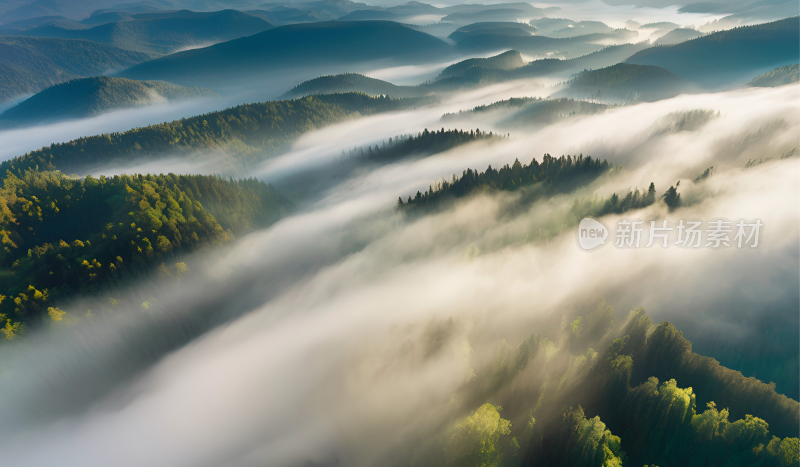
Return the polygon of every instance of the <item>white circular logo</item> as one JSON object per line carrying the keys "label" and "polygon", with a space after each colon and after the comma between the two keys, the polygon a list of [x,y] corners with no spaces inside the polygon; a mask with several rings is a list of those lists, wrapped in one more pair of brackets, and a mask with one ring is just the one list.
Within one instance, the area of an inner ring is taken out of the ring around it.
{"label": "white circular logo", "polygon": [[591,218],[583,218],[578,226],[577,235],[577,240],[580,248],[587,251],[597,249],[605,245],[607,239],[609,234],[608,229],[600,222]]}

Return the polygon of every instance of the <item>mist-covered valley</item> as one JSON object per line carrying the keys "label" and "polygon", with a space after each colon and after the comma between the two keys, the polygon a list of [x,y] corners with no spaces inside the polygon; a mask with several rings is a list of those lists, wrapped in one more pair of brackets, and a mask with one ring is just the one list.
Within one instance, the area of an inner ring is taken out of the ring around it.
{"label": "mist-covered valley", "polygon": [[[446,5],[335,2],[259,3],[250,0],[236,4],[187,2],[99,3],[89,11],[46,16],[35,1],[0,9],[2,100],[20,100],[1,113],[0,264],[0,465],[19,466],[523,466],[790,466],[800,464],[800,202],[799,22],[789,3],[667,4],[607,1],[544,4]],[[587,246],[584,224],[606,231]],[[695,222],[700,236],[688,238]]]}

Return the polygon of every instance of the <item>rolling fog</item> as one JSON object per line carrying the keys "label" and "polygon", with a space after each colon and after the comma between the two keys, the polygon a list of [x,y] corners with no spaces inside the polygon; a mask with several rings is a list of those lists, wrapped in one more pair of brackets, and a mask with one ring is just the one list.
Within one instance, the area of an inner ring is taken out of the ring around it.
{"label": "rolling fog", "polygon": [[[486,116],[479,128],[512,135],[507,140],[463,146],[435,156],[367,169],[324,189],[295,214],[224,249],[187,258],[193,272],[179,285],[146,284],[160,300],[151,310],[119,316],[89,330],[43,331],[17,346],[4,363],[0,434],[4,465],[131,466],[372,465],[396,453],[410,439],[432,433],[456,410],[451,399],[476,367],[472,356],[491,351],[502,338],[513,344],[574,309],[604,297],[622,320],[629,309],[644,306],[655,322],[671,321],[694,343],[694,350],[763,380],[776,380],[778,391],[797,398],[798,242],[800,236],[798,158],[779,159],[797,146],[800,128],[796,105],[800,85],[690,96],[614,109],[599,115],[564,120],[548,127],[512,131],[499,124],[510,114]],[[530,235],[565,218],[574,199],[644,189],[653,181],[660,195],[679,180],[684,207],[670,213],[663,204],[601,220],[612,227],[620,218],[650,220],[708,219],[761,219],[764,224],[758,249],[683,250],[678,247],[619,250],[610,245],[589,254],[577,248],[572,228],[546,240]],[[395,202],[463,170],[542,158],[543,153],[599,156],[624,169],[577,192],[523,205],[513,192],[469,198],[442,212],[409,219],[393,210]],[[273,184],[335,162],[342,149],[433,128],[475,128],[439,120],[442,114],[514,97],[549,94],[554,88],[508,83],[466,93],[435,106],[354,120],[304,135],[289,153],[266,162],[254,173]],[[437,354],[423,359],[425,328],[452,319],[455,329]],[[682,115],[697,109],[714,111],[714,116],[693,125],[680,124]],[[714,174],[699,185],[691,181],[710,165]],[[79,314],[93,303],[75,303],[63,309]],[[747,160],[770,157],[772,161],[744,170]],[[772,332],[768,342],[759,336],[765,328]],[[151,171],[181,170],[166,165]],[[484,255],[465,254],[477,247]]]}

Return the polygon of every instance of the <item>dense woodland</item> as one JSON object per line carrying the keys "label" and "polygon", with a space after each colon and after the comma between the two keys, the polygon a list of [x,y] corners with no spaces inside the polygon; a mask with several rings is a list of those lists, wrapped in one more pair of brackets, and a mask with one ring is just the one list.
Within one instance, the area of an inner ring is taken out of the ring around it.
{"label": "dense woodland", "polygon": [[[790,467],[800,462],[800,440],[797,436],[800,425],[798,402],[776,393],[773,386],[720,366],[715,360],[692,353],[690,342],[668,322],[655,325],[643,309],[632,310],[622,323],[617,323],[614,309],[602,300],[596,309],[579,315],[563,316],[560,326],[520,340],[515,349],[504,340],[498,343],[494,355],[474,356],[473,362],[488,361],[475,369],[475,376],[453,399],[465,402],[465,410],[435,436],[428,439],[400,465],[505,466],[706,466],[741,465]],[[453,323],[446,323],[434,333],[440,338]]]}
{"label": "dense woodland", "polygon": [[400,135],[383,142],[379,145],[363,147],[357,147],[342,152],[341,159],[358,159],[376,162],[386,162],[413,155],[428,155],[438,153],[465,144],[477,141],[489,141],[496,140],[503,137],[489,132],[482,132],[478,129],[469,131],[459,130],[446,130],[442,128],[438,131],[430,131],[426,129],[416,135]]}
{"label": "dense woodland", "polygon": [[269,157],[287,149],[292,141],[304,132],[353,117],[400,109],[421,104],[421,99],[394,99],[386,97],[372,97],[358,93],[350,93],[308,97],[294,100],[240,105],[226,110],[121,132],[80,138],[69,142],[52,145],[3,162],[0,166],[0,173],[10,171],[18,175],[29,169],[48,171],[59,170],[64,173],[84,172],[88,168],[125,159],[140,159],[171,155],[188,155],[197,150],[223,150],[233,158],[239,170],[247,169]]}
{"label": "dense woodland", "polygon": [[9,173],[4,180],[0,198],[0,234],[2,238],[0,261],[3,286],[0,313],[6,328],[6,338],[12,339],[27,326],[48,318],[61,319],[53,305],[74,297],[102,294],[133,278],[148,274],[158,266],[160,275],[180,277],[189,271],[179,256],[206,246],[220,245],[244,233],[268,226],[287,213],[292,205],[270,186],[254,179],[234,181],[213,176],[163,175],[127,175],[74,180],[58,172],[27,171],[20,176]]}
{"label": "dense woodland", "polygon": [[399,198],[398,207],[407,211],[416,208],[431,208],[475,193],[489,191],[511,191],[534,185],[543,188],[542,195],[569,191],[590,182],[613,167],[609,162],[581,155],[577,157],[565,156],[558,158],[545,154],[541,163],[534,158],[529,165],[523,165],[517,160],[511,165],[506,164],[498,170],[489,166],[483,173],[470,169],[465,170],[458,179],[454,174],[451,181],[444,180],[424,193],[418,191],[414,197],[409,196],[406,202]]}
{"label": "dense woodland", "polygon": [[0,66],[0,102],[31,93],[35,93],[51,86],[74,78],[101,75],[111,69],[121,69],[151,59],[149,54],[125,50],[113,46],[90,41],[53,38],[41,38],[10,36],[0,36],[0,55],[4,59]]}

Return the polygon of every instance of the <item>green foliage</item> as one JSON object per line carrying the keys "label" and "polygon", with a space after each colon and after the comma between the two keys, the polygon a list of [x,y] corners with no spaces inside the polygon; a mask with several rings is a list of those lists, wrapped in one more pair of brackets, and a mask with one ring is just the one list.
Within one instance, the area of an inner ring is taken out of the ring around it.
{"label": "green foliage", "polygon": [[356,148],[342,152],[342,159],[358,158],[370,161],[389,161],[412,155],[426,155],[438,153],[461,145],[476,141],[487,141],[500,139],[501,136],[479,131],[449,130],[442,129],[438,131],[430,131],[426,129],[416,135],[403,135],[391,138],[380,145]]}
{"label": "green foliage", "polygon": [[234,159],[239,169],[248,168],[286,149],[301,133],[354,116],[399,109],[417,102],[413,100],[372,97],[361,94],[337,94],[333,95],[308,97],[297,100],[247,104],[207,114],[130,130],[123,133],[115,133],[81,138],[65,143],[55,144],[3,162],[0,166],[0,173],[10,172],[20,175],[27,169],[59,170],[65,173],[82,172],[88,167],[121,159],[156,158],[168,153],[172,155],[187,155],[198,149],[225,149]]}
{"label": "green foliage", "polygon": [[[800,439],[791,435],[797,427],[785,424],[796,419],[800,407],[797,403],[775,393],[774,386],[744,378],[737,372],[719,367],[716,373],[701,376],[691,361],[698,359],[716,364],[713,360],[691,354],[691,344],[667,322],[653,329],[651,318],[641,309],[633,310],[619,329],[617,338],[609,337],[614,309],[602,300],[593,312],[563,319],[558,333],[547,333],[560,343],[574,338],[574,324],[579,324],[583,347],[608,342],[602,359],[592,350],[577,354],[561,344],[561,352],[537,351],[554,345],[548,340],[533,336],[514,349],[502,342],[496,354],[476,355],[474,362],[484,362],[459,398],[470,400],[497,400],[510,409],[509,430],[505,437],[519,439],[521,458],[516,465],[577,466],[665,465],[670,466],[796,466],[800,455]],[[496,465],[475,454],[495,452],[481,447],[496,445],[492,440],[501,418],[488,412],[477,418],[464,419],[450,425],[472,434],[468,448],[456,451],[472,453],[456,465]],[[485,429],[468,431],[478,418],[486,418]],[[650,372],[663,374],[665,366],[673,376],[662,382]],[[769,409],[774,401],[784,401],[781,414]],[[758,383],[764,392],[745,390],[753,382]],[[640,385],[630,386],[641,374],[649,374]],[[594,321],[605,332],[589,332]],[[720,410],[714,401],[725,400],[725,408]],[[561,411],[553,414],[552,406],[566,407]],[[705,400],[698,395],[698,389],[705,393]],[[698,412],[699,403],[706,409]]]}
{"label": "green foliage", "polygon": [[[28,170],[21,177],[8,173],[0,194],[0,233],[3,237],[0,264],[13,272],[3,284],[4,292],[13,299],[0,304],[0,311],[30,324],[40,319],[51,302],[64,300],[76,294],[96,294],[136,275],[146,273],[156,264],[172,259],[174,255],[211,245],[219,245],[238,235],[270,225],[289,211],[291,205],[270,186],[253,179],[236,181],[209,176],[145,175],[124,175],[98,179],[88,176],[82,181],[69,178],[58,172],[41,172]],[[167,276],[179,278],[188,273],[186,265],[179,261]]]}
{"label": "green foliage", "polygon": [[621,440],[618,436],[614,436],[606,427],[599,417],[586,420],[583,409],[580,405],[576,408],[565,409],[563,416],[564,430],[567,434],[564,456],[559,460],[565,464],[577,467],[622,467],[626,455],[621,448]]}
{"label": "green foliage", "polygon": [[764,87],[775,87],[796,82],[800,79],[800,64],[794,64],[773,69],[771,71],[758,76],[748,83],[749,86]]}
{"label": "green foliage", "polygon": [[486,402],[469,416],[454,423],[448,431],[448,439],[445,450],[450,464],[462,467],[497,467],[511,464],[519,447],[515,438],[510,437],[511,429],[511,422],[501,418],[499,412],[502,409]]}
{"label": "green foliage", "polygon": [[797,428],[800,424],[800,406],[798,402],[776,392],[774,383],[767,384],[752,377],[744,377],[740,372],[728,369],[720,365],[716,360],[693,353],[691,344],[671,323],[662,323],[648,336],[646,344],[642,350],[633,354],[636,362],[634,380],[642,380],[649,376],[664,378],[674,378],[694,388],[698,394],[708,394],[704,402],[708,402],[712,399],[718,404],[728,408],[732,417],[742,418],[748,414],[755,414],[769,422],[771,431],[782,436],[796,436]]}
{"label": "green foliage", "polygon": [[478,192],[505,191],[512,191],[532,185],[543,188],[543,195],[569,191],[596,178],[610,169],[611,165],[606,161],[580,156],[573,158],[571,156],[556,158],[546,154],[540,164],[535,157],[529,165],[522,165],[517,159],[511,166],[507,165],[498,170],[489,166],[485,172],[478,172],[471,169],[465,170],[460,178],[453,177],[452,181],[443,181],[424,193],[417,192],[414,198],[409,197],[405,206],[406,210],[419,207],[433,207],[446,201],[471,195]]}

